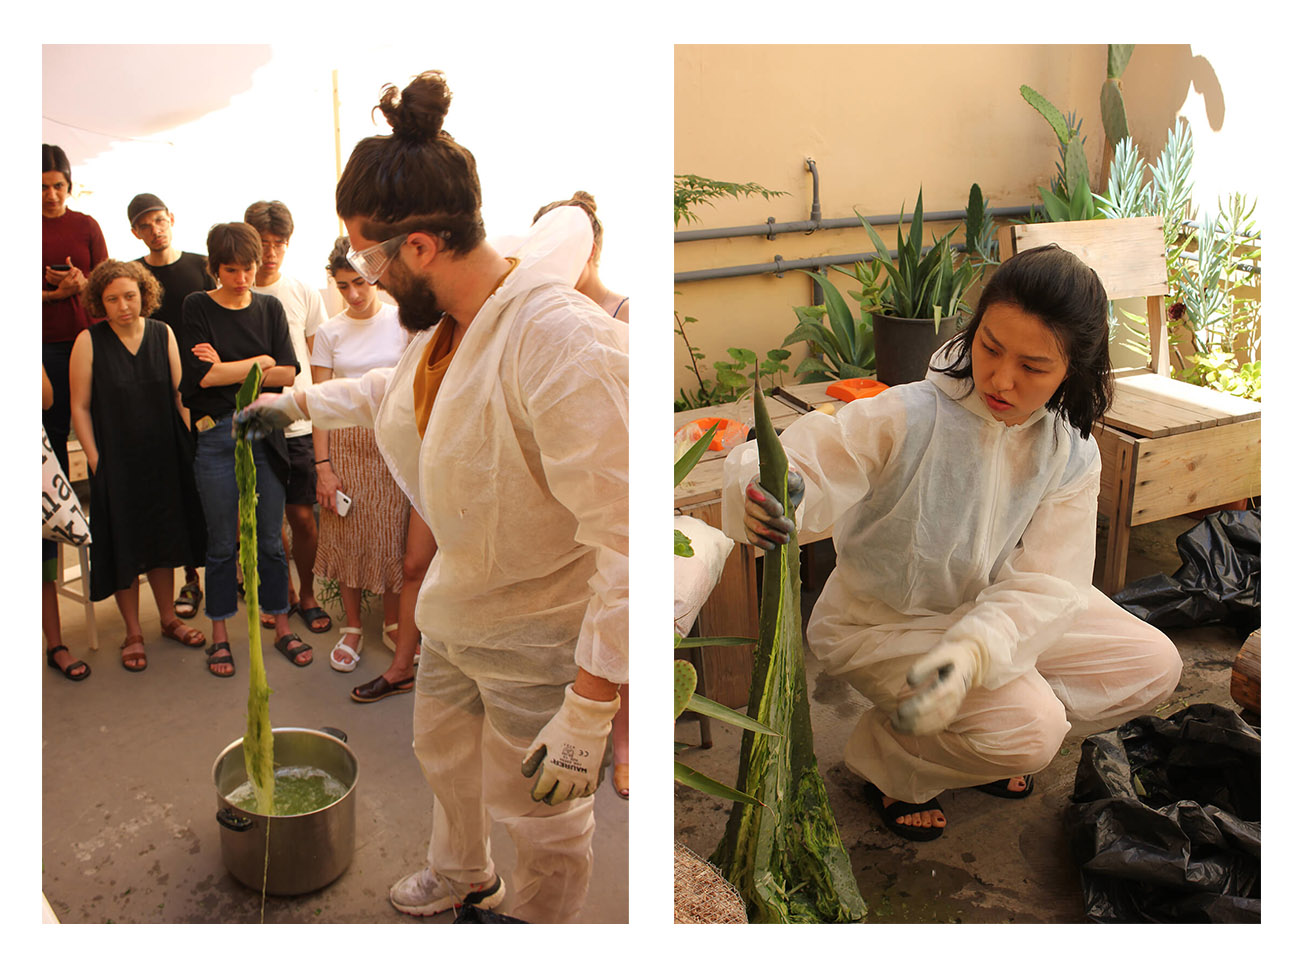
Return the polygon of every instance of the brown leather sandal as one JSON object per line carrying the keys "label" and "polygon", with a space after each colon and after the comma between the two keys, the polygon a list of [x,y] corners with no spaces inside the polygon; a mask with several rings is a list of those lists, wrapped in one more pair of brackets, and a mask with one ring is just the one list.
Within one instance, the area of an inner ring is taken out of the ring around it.
{"label": "brown leather sandal", "polygon": [[178,616],[162,627],[162,636],[179,642],[188,647],[196,648],[205,645],[207,637],[199,630],[185,625]]}
{"label": "brown leather sandal", "polygon": [[144,652],[129,654],[124,653],[127,647],[138,644],[143,648],[144,644],[144,638],[141,634],[126,637],[121,647],[123,651],[121,658],[124,669],[130,672],[143,672],[147,667],[147,657]]}

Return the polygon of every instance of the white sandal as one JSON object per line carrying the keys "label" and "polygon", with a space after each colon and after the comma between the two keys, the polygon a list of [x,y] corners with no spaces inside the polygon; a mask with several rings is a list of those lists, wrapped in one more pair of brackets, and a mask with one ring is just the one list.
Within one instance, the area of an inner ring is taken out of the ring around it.
{"label": "white sandal", "polygon": [[383,626],[383,641],[385,646],[392,652],[396,652],[396,645],[389,637],[389,633],[396,633],[399,623],[394,623]]}
{"label": "white sandal", "polygon": [[[355,627],[343,627],[339,641],[335,645],[330,655],[330,666],[337,671],[347,673],[355,670],[359,662],[359,656],[363,646],[362,629]],[[356,635],[359,639],[355,650],[343,641],[348,635]],[[336,654],[341,653],[351,657],[351,662],[344,662],[336,658]]]}

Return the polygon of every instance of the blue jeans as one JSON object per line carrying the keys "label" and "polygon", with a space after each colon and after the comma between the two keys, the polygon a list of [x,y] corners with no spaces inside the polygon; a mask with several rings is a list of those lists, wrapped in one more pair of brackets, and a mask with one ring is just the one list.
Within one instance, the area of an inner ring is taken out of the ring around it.
{"label": "blue jeans", "polygon": [[[226,415],[212,428],[197,435],[194,474],[207,526],[205,613],[210,620],[227,620],[238,613],[236,578],[238,562],[238,487],[235,470],[235,441],[231,435],[232,415]],[[263,443],[255,440],[252,444],[257,480],[257,504],[256,511],[259,588],[259,608],[270,615],[288,612],[288,571],[281,533],[285,502],[284,488],[268,463]]]}

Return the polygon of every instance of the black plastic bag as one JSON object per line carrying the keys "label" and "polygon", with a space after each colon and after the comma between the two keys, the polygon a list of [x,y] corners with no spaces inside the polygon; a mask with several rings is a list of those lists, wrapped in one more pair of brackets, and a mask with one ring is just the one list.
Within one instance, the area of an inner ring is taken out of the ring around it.
{"label": "black plastic bag", "polygon": [[1183,564],[1172,577],[1161,573],[1132,582],[1112,597],[1117,604],[1152,625],[1161,628],[1181,628],[1214,623],[1229,623],[1246,635],[1260,626],[1261,516],[1259,509],[1221,511],[1210,515],[1177,538],[1176,545]]}
{"label": "black plastic bag", "polygon": [[1231,710],[1214,704],[1195,704],[1166,719],[1148,715],[1085,740],[1066,820],[1073,856],[1080,869],[1088,920],[1099,922],[1259,923],[1260,919],[1260,734]]}
{"label": "black plastic bag", "polygon": [[453,921],[454,924],[523,924],[527,922],[520,919],[481,908],[472,904],[464,904]]}

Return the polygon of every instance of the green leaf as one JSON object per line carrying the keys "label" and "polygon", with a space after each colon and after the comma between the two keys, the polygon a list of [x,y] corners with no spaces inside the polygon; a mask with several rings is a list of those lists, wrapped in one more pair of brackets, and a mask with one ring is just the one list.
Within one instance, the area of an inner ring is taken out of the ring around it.
{"label": "green leaf", "polygon": [[695,694],[694,692],[698,682],[697,672],[695,668],[689,661],[679,659],[674,661],[674,719],[679,718],[688,705]]}
{"label": "green leaf", "polygon": [[756,798],[711,778],[678,761],[674,761],[674,776],[676,782],[708,794],[737,802],[743,804],[765,808],[765,804]]}
{"label": "green leaf", "polygon": [[1070,139],[1070,132],[1063,115],[1046,97],[1027,85],[1021,85],[1020,91],[1023,98],[1048,121],[1061,144],[1067,144]]}
{"label": "green leaf", "polygon": [[1131,56],[1135,46],[1134,44],[1108,44],[1107,76],[1111,79],[1118,79],[1123,73]]}
{"label": "green leaf", "polygon": [[778,738],[782,736],[779,732],[764,725],[746,715],[697,693],[692,693],[686,705],[686,709],[740,728]]}
{"label": "green leaf", "polygon": [[694,557],[694,552],[693,547],[689,538],[679,530],[674,529],[674,555],[684,557]]}
{"label": "green leaf", "polygon": [[[749,716],[786,736],[780,739],[746,730],[742,735],[737,789],[761,801],[767,808],[733,805],[722,841],[711,859],[744,898],[750,922],[847,922],[861,920],[867,913],[832,813],[814,753],[802,644],[797,537],[764,555],[759,637],[750,689]],[[788,492],[788,462],[760,392],[754,398],[755,435],[758,441],[760,484],[783,503],[787,514],[793,515]]]}
{"label": "green leaf", "polygon": [[714,646],[735,646],[752,645],[757,641],[753,638],[730,636],[708,637],[679,637],[675,642],[675,649]]}
{"label": "green leaf", "polygon": [[715,423],[676,461],[674,468],[674,488],[681,483],[698,462],[708,448],[719,426]]}

